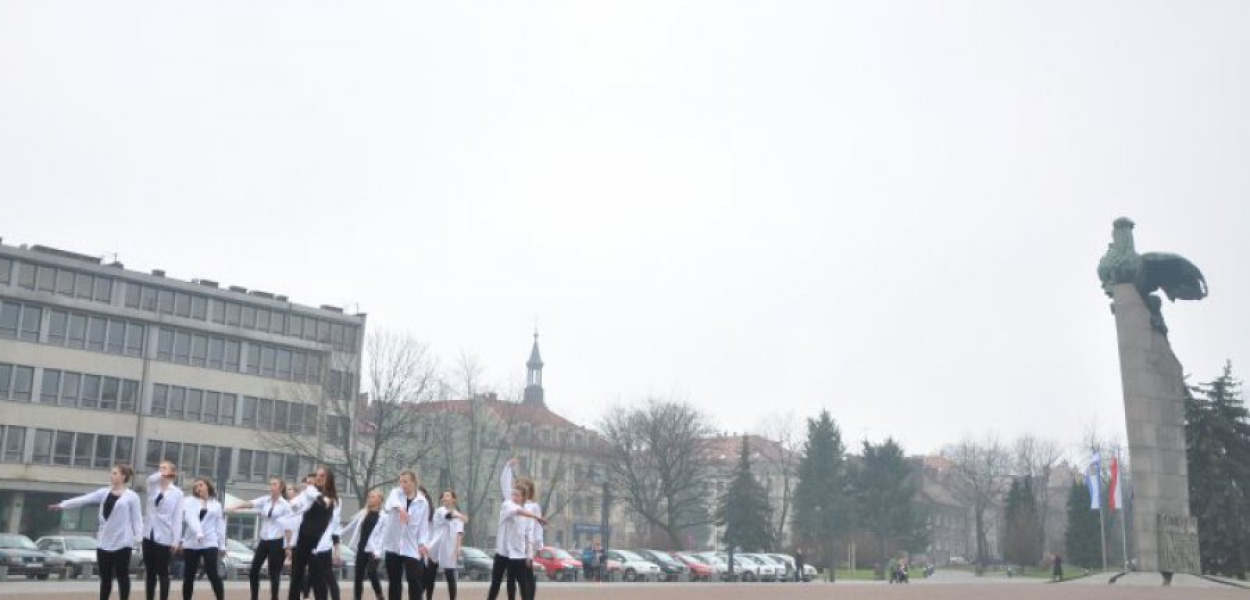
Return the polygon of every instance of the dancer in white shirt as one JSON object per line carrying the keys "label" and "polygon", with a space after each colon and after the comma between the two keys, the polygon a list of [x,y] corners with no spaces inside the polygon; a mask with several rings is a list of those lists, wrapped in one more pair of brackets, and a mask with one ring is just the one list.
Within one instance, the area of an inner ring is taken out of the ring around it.
{"label": "dancer in white shirt", "polygon": [[285,530],[282,519],[293,512],[284,494],[286,487],[284,480],[279,477],[272,477],[269,482],[269,495],[250,501],[243,501],[227,509],[227,513],[232,513],[241,509],[252,509],[261,516],[261,522],[257,535],[257,542],[249,573],[251,600],[259,600],[260,574],[263,565],[267,565],[271,591],[271,600],[279,600],[282,567],[285,556]]}
{"label": "dancer in white shirt", "polygon": [[[531,477],[524,476],[518,477],[513,484],[514,468],[518,461],[514,459],[506,464],[501,475],[501,483],[506,489],[514,485],[523,490],[525,497],[524,508],[539,517],[543,516],[540,505],[536,501],[536,486]],[[526,522],[527,534],[531,551],[525,562],[525,567],[529,572],[530,589],[529,594],[530,599],[536,597],[536,578],[533,573],[533,564],[532,560],[542,548],[544,544],[544,531],[542,525],[535,521]],[[507,595],[509,600],[515,600],[515,594],[517,579],[509,572],[507,582]]]}
{"label": "dancer in white shirt", "polygon": [[381,490],[375,489],[368,493],[365,508],[361,509],[343,529],[342,535],[349,538],[348,547],[356,551],[353,587],[355,600],[362,600],[364,579],[368,578],[378,600],[382,600],[382,590],[377,568],[379,560],[381,536],[375,533],[385,528],[385,518],[382,513],[383,496]]}
{"label": "dancer in white shirt", "polygon": [[289,600],[297,600],[300,586],[296,576],[307,564],[307,575],[315,600],[326,600],[328,594],[332,600],[340,600],[339,586],[334,575],[333,565],[341,561],[340,550],[341,502],[337,494],[334,472],[327,467],[321,466],[316,471],[315,483],[306,487],[291,503],[292,510],[303,515],[292,559],[292,579]]}
{"label": "dancer in white shirt", "polygon": [[384,506],[387,516],[387,528],[383,533],[389,600],[402,600],[402,586],[405,578],[409,587],[408,600],[421,600],[424,567],[424,559],[428,557],[429,521],[430,506],[418,490],[419,481],[414,471],[404,469],[399,476],[399,486],[391,492]]}
{"label": "dancer in white shirt", "polygon": [[224,600],[224,589],[220,575],[219,560],[226,552],[225,523],[221,504],[216,498],[215,488],[209,478],[201,477],[192,482],[192,496],[183,500],[183,533],[180,545],[175,547],[175,553],[182,551],[184,561],[183,600],[192,600],[194,585],[201,563],[217,600]]}
{"label": "dancer in white shirt", "polygon": [[111,593],[112,582],[115,578],[121,600],[128,600],[130,587],[129,572],[130,560],[133,549],[143,537],[143,522],[138,494],[128,488],[134,474],[133,470],[128,464],[116,464],[110,472],[110,486],[90,493],[50,505],[48,509],[54,512],[99,503],[99,521],[97,559],[100,575],[100,600],[108,600]]}
{"label": "dancer in white shirt", "polygon": [[442,505],[434,511],[431,523],[430,563],[427,565],[424,584],[426,600],[432,600],[439,570],[443,571],[447,584],[450,600],[455,600],[457,595],[457,562],[467,516],[456,510],[457,497],[453,490],[443,490],[440,501]]}
{"label": "dancer in white shirt", "polygon": [[168,600],[170,584],[170,564],[173,548],[181,531],[183,492],[175,483],[178,473],[176,465],[170,461],[163,461],[159,464],[158,471],[147,478],[147,524],[145,528],[146,535],[142,543],[142,556],[144,567],[146,600],[154,600],[159,580],[160,600]]}
{"label": "dancer in white shirt", "polygon": [[512,481],[511,468],[518,460],[512,459],[506,465],[501,476],[501,486],[504,498],[500,508],[496,550],[487,600],[496,600],[501,585],[506,574],[516,579],[523,600],[532,600],[530,593],[534,590],[529,581],[532,573],[525,564],[533,555],[532,542],[527,524],[524,520],[528,518],[545,525],[546,520],[524,508],[525,490],[516,485],[510,488],[506,485]]}

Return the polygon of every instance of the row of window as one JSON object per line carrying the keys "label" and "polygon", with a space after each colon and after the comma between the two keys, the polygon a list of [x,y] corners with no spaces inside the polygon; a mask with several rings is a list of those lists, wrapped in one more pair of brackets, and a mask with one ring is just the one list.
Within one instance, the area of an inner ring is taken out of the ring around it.
{"label": "row of window", "polygon": [[0,425],[0,462],[22,462],[24,452],[26,427]]}
{"label": "row of window", "polygon": [[240,425],[265,431],[316,434],[318,407],[300,403],[245,396],[242,403]]}
{"label": "row of window", "polygon": [[52,309],[50,310],[47,342],[51,344],[129,356],[142,356],[147,328],[142,324],[118,319]]}
{"label": "row of window", "polygon": [[239,372],[241,366],[243,372],[270,378],[301,382],[317,383],[321,381],[322,359],[320,353],[303,351],[242,341],[230,338],[165,328],[161,328],[158,334],[156,359],[164,361],[231,372]]}
{"label": "row of window", "polygon": [[20,287],[35,291],[54,293],[75,298],[105,303],[111,302],[114,279],[110,277],[98,276],[76,270],[44,265],[36,265],[29,263],[18,263],[18,272],[17,283]]}
{"label": "row of window", "polygon": [[29,366],[15,365],[0,363],[0,399],[22,401],[31,401],[34,375],[34,368]]}
{"label": "row of window", "polygon": [[8,300],[0,301],[0,337],[35,342],[39,341],[39,336],[42,318],[42,309],[36,306]]}
{"label": "row of window", "polygon": [[[133,459],[133,438],[129,437],[80,432],[45,429],[34,429],[34,436],[31,460],[32,464],[47,464],[88,468],[108,468],[117,463],[131,463]],[[26,429],[10,426],[7,435],[12,435],[15,429]],[[24,438],[26,434],[24,430],[20,435]],[[17,450],[19,461],[21,452]]]}
{"label": "row of window", "polygon": [[251,330],[293,337],[332,345],[340,351],[355,352],[358,330],[355,326],[242,303],[226,301],[195,294],[135,283],[129,281],[126,285],[125,305],[130,308],[244,328]]}
{"label": "row of window", "polygon": [[149,414],[156,416],[215,424],[236,425],[235,415],[238,398],[235,394],[160,384],[154,384],[152,398],[149,409]]}
{"label": "row of window", "polygon": [[217,479],[219,465],[228,473],[233,449],[209,445],[156,440],[149,440],[146,445],[145,454],[145,466],[147,471],[156,471],[161,461],[170,461],[177,465],[180,472],[186,477],[206,477]]}
{"label": "row of window", "polygon": [[63,406],[109,410],[133,413],[138,402],[140,383],[135,380],[52,369],[43,369],[40,391],[40,399],[42,403]]}

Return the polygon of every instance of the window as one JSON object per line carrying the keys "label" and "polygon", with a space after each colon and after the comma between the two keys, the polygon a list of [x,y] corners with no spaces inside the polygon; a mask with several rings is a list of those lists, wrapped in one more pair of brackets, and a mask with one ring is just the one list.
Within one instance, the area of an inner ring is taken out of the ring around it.
{"label": "window", "polygon": [[68,313],[54,310],[50,312],[48,342],[53,344],[64,345],[67,339],[68,317]]}
{"label": "window", "polygon": [[225,304],[219,300],[211,300],[210,305],[211,321],[215,323],[221,324],[225,322]]}
{"label": "window", "polygon": [[140,309],[141,288],[138,284],[132,283],[125,283],[125,297],[124,304],[127,308]]}
{"label": "window", "polygon": [[147,443],[145,455],[145,467],[149,470],[154,470],[158,468],[160,463],[163,459],[162,450],[162,442],[150,439]]}
{"label": "window", "polygon": [[186,392],[186,410],[185,419],[195,421],[200,420],[203,408],[203,394],[202,390],[194,389],[188,389]]}
{"label": "window", "polygon": [[91,299],[93,288],[93,277],[82,273],[75,274],[74,297],[82,299]]}
{"label": "window", "polygon": [[59,270],[56,276],[56,293],[72,297],[74,289],[74,272],[65,270]]}
{"label": "window", "polygon": [[301,352],[292,352],[292,379],[295,381],[304,381],[306,377],[305,354]]}
{"label": "window", "polygon": [[171,386],[169,396],[169,417],[180,419],[184,418],[186,403],[186,389],[182,387]]}
{"label": "window", "polygon": [[258,403],[258,412],[257,419],[258,427],[262,430],[271,431],[273,427],[273,401],[268,399],[261,399]]}
{"label": "window", "polygon": [[66,372],[62,375],[61,389],[58,403],[62,406],[77,406],[80,398],[80,391],[81,377],[80,373]]}
{"label": "window", "polygon": [[126,327],[125,354],[132,356],[142,356],[146,329],[144,325],[132,323],[128,323]]}
{"label": "window", "polygon": [[87,317],[79,314],[71,314],[69,318],[69,329],[68,346],[74,348],[81,348],[85,347],[85,343],[87,326]]}
{"label": "window", "polygon": [[211,391],[204,391],[204,404],[203,421],[209,423],[217,423],[220,413],[220,393]]}
{"label": "window", "polygon": [[92,459],[95,448],[95,435],[87,433],[77,433],[75,442],[72,463],[74,467],[91,467],[93,463]]}
{"label": "window", "polygon": [[112,280],[104,277],[94,277],[93,299],[98,302],[106,303],[111,302],[112,292]]}
{"label": "window", "polygon": [[114,462],[121,462],[133,464],[133,450],[134,440],[130,437],[117,437],[114,453]]}
{"label": "window", "polygon": [[197,334],[192,337],[191,354],[190,365],[195,366],[202,367],[206,365],[208,341],[206,336]]}
{"label": "window", "polygon": [[197,472],[202,476],[211,476],[215,475],[216,457],[215,447],[210,446],[201,446],[199,449]]}
{"label": "window", "polygon": [[27,263],[19,263],[19,274],[18,285],[31,290],[35,289],[36,271],[34,265]]}
{"label": "window", "polygon": [[235,470],[235,474],[236,478],[244,480],[250,479],[252,456],[253,452],[251,450],[239,449],[239,458]]}
{"label": "window", "polygon": [[154,384],[153,388],[150,414],[157,416],[166,416],[168,408],[169,394],[169,386],[162,384]]}
{"label": "window", "polygon": [[0,283],[6,284],[10,283],[13,263],[10,259],[4,258],[0,258]]}
{"label": "window", "polygon": [[166,460],[172,462],[180,467],[185,466],[182,457],[182,447],[180,443],[176,442],[164,442],[162,453],[164,455],[162,460]]}
{"label": "window", "polygon": [[119,398],[118,409],[123,412],[134,412],[138,398],[138,394],[139,382],[134,380],[122,380],[121,390],[121,394]]}
{"label": "window", "polygon": [[146,286],[143,286],[141,292],[141,297],[142,309],[147,311],[156,312],[158,305],[158,291],[154,288]]}
{"label": "window", "polygon": [[205,320],[207,312],[207,297],[196,295],[191,297],[191,317],[198,320]]}
{"label": "window", "polygon": [[306,375],[306,381],[314,383],[320,382],[321,378],[321,357],[316,354],[309,354],[307,357],[307,367],[308,371]]}
{"label": "window", "polygon": [[13,366],[6,364],[0,364],[0,398],[8,398],[10,394],[12,382],[12,376]]}
{"label": "window", "polygon": [[276,361],[276,350],[268,346],[262,346],[260,350],[261,363],[260,368],[260,372],[263,377],[275,377]]}
{"label": "window", "polygon": [[189,360],[191,340],[191,334],[180,331],[175,331],[174,338],[174,353],[173,362],[180,364],[188,364]]}
{"label": "window", "polygon": [[269,331],[270,315],[270,311],[266,309],[256,309],[256,320],[255,329],[262,331]]}
{"label": "window", "polygon": [[167,329],[161,329],[158,334],[158,345],[157,356],[158,360],[172,361],[174,340],[174,332]]}
{"label": "window", "polygon": [[304,433],[311,434],[315,433],[317,430],[317,423],[318,419],[317,414],[317,408],[314,406],[305,406],[304,411]]}
{"label": "window", "polygon": [[3,446],[0,446],[0,461],[9,462],[22,462],[24,452],[26,428],[11,425],[3,428]]}
{"label": "window", "polygon": [[17,336],[21,305],[11,302],[0,302],[0,336],[12,338],[16,338]]}
{"label": "window", "polygon": [[182,317],[190,317],[191,309],[191,298],[188,294],[181,292],[176,292],[174,299],[174,315]]}
{"label": "window", "polygon": [[282,401],[275,401],[274,430],[280,432],[287,432],[290,428],[289,424],[290,408],[290,403]]}
{"label": "window", "polygon": [[164,314],[172,314],[174,302],[174,293],[171,291],[162,289],[157,291],[157,312]]}
{"label": "window", "polygon": [[269,331],[272,333],[281,334],[285,331],[286,326],[286,322],[284,313],[274,312],[271,315]]}
{"label": "window", "polygon": [[260,370],[261,357],[261,351],[258,345],[247,343],[245,347],[247,354],[247,364],[245,372],[252,374],[259,374]]}
{"label": "window", "polygon": [[33,367],[20,366],[16,366],[13,371],[13,380],[12,399],[22,401],[31,401],[32,389],[34,371]]}
{"label": "window", "polygon": [[240,418],[240,424],[244,427],[255,427],[256,421],[257,399],[249,396],[243,396],[242,410]]}
{"label": "window", "polygon": [[276,356],[276,373],[277,378],[287,380],[291,379],[292,359],[292,351],[284,349],[278,349]]}
{"label": "window", "polygon": [[108,326],[106,346],[106,352],[122,355],[125,351],[126,323],[122,321],[109,319]]}
{"label": "window", "polygon": [[238,372],[240,363],[240,351],[241,343],[237,341],[228,340],[224,342],[225,350],[225,357],[224,370],[232,372]]}
{"label": "window", "polygon": [[71,464],[74,441],[75,436],[73,432],[57,431],[54,438],[53,447],[52,463],[54,464],[67,466]]}
{"label": "window", "polygon": [[45,266],[39,266],[37,271],[36,282],[36,288],[40,291],[54,292],[55,287],[55,279],[56,269]]}
{"label": "window", "polygon": [[117,378],[111,377],[103,377],[102,382],[100,408],[107,410],[114,410],[117,408],[120,391],[120,382]]}
{"label": "window", "polygon": [[52,443],[54,431],[45,429],[37,429],[35,435],[32,462],[39,464],[46,464],[51,462],[52,448]]}
{"label": "window", "polygon": [[96,468],[108,468],[112,466],[113,449],[114,437],[109,435],[98,435],[96,438],[96,443],[93,466]]}
{"label": "window", "polygon": [[40,391],[40,401],[44,403],[54,404],[58,401],[62,371],[51,369],[44,369],[42,379]]}
{"label": "window", "polygon": [[100,392],[100,377],[96,375],[84,375],[82,378],[82,385],[81,406],[89,408],[96,408],[99,406]]}
{"label": "window", "polygon": [[289,403],[289,431],[295,433],[303,433],[304,424],[303,409],[303,405],[296,403]]}
{"label": "window", "polygon": [[241,305],[234,303],[226,303],[226,319],[225,324],[229,326],[238,326],[240,322]]}
{"label": "window", "polygon": [[303,318],[294,314],[288,316],[287,325],[287,335],[299,338],[302,332]]}
{"label": "window", "polygon": [[39,342],[41,324],[42,310],[41,308],[24,305],[22,309],[21,328],[18,333],[18,338],[26,341]]}
{"label": "window", "polygon": [[256,309],[252,306],[244,305],[241,309],[240,323],[243,327],[251,329],[255,328]]}
{"label": "window", "polygon": [[222,393],[220,397],[220,417],[219,422],[222,424],[231,425],[235,425],[235,417],[237,396],[233,394]]}
{"label": "window", "polygon": [[253,480],[263,480],[265,477],[265,470],[267,466],[268,456],[268,452],[256,451],[253,458],[251,476]]}
{"label": "window", "polygon": [[100,351],[104,350],[107,321],[101,317],[92,316],[88,318],[87,327],[87,349],[90,350]]}

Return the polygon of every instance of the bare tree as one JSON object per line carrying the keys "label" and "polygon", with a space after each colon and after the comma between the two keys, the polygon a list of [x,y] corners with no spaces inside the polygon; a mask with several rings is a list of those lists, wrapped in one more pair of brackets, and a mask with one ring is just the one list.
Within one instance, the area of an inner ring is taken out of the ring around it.
{"label": "bare tree", "polygon": [[366,340],[364,351],[364,382],[368,393],[361,397],[353,364],[331,365],[331,378],[323,385],[305,385],[290,389],[291,399],[304,406],[317,406],[320,426],[310,432],[308,427],[289,427],[277,432],[267,431],[260,435],[270,446],[308,458],[317,463],[335,466],[363,505],[369,491],[392,478],[399,465],[412,464],[424,448],[411,443],[421,417],[418,405],[431,399],[440,386],[436,362],[425,343],[408,334],[375,330]]}
{"label": "bare tree", "polygon": [[779,451],[774,455],[770,453],[761,453],[762,460],[768,462],[770,467],[780,475],[781,497],[780,505],[775,508],[774,538],[779,545],[786,541],[785,533],[789,522],[789,513],[795,484],[797,480],[797,464],[802,441],[799,431],[799,421],[792,411],[781,415],[771,415],[764,420],[761,428],[763,437],[775,443]]}
{"label": "bare tree", "polygon": [[650,399],[642,407],[610,411],[600,425],[611,452],[608,465],[615,496],[622,499],[649,527],[658,528],[666,535],[672,548],[684,548],[683,531],[712,523],[708,490],[711,469],[702,447],[702,440],[714,433],[707,417],[688,404],[669,400]]}
{"label": "bare tree", "polygon": [[1053,493],[1051,488],[1052,476],[1061,463],[1062,453],[1059,445],[1051,440],[1042,439],[1026,434],[1016,439],[1013,450],[1015,475],[1031,478],[1036,506],[1043,536],[1041,543],[1044,548],[1058,547],[1051,544],[1057,542],[1047,538],[1046,533],[1051,514],[1055,510],[1061,510],[1063,507],[1052,507]]}
{"label": "bare tree", "polygon": [[986,437],[982,442],[967,438],[945,450],[944,456],[952,462],[952,472],[955,477],[956,490],[972,508],[974,520],[974,532],[977,555],[978,574],[984,570],[988,562],[988,528],[987,517],[1002,495],[1004,484],[1009,474],[1010,455],[996,437]]}

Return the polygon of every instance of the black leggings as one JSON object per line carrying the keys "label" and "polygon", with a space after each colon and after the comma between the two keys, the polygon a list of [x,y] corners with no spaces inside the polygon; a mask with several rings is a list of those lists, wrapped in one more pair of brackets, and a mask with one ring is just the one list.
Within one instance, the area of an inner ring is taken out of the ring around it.
{"label": "black leggings", "polygon": [[128,600],[130,588],[129,568],[132,551],[131,547],[110,551],[96,549],[97,563],[99,569],[100,585],[100,600],[106,600],[110,597],[113,579],[116,579],[120,600]]}
{"label": "black leggings", "polygon": [[380,600],[382,597],[382,590],[380,580],[378,573],[378,561],[362,549],[359,549],[356,555],[356,559],[354,575],[354,600],[362,600],[363,590],[363,585],[366,577],[370,582],[376,597]]}
{"label": "black leggings", "polygon": [[170,564],[172,553],[172,547],[160,544],[149,538],[145,538],[142,543],[142,553],[146,585],[145,589],[146,595],[146,600],[155,600],[154,596],[159,578],[160,600],[168,600],[170,584]]}
{"label": "black leggings", "polygon": [[340,600],[340,590],[335,573],[333,562],[333,550],[328,550],[323,552],[313,554],[309,569],[309,576],[311,580],[313,594],[316,600],[327,600],[327,591],[331,600]]}
{"label": "black leggings", "polygon": [[423,585],[424,564],[420,559],[403,556],[392,552],[387,552],[385,556],[385,564],[388,581],[388,594],[389,600],[402,600],[402,588],[403,580],[406,579],[409,587],[408,594],[408,600],[421,600]]}
{"label": "black leggings", "polygon": [[496,600],[501,585],[506,574],[508,578],[513,579],[518,583],[523,600],[533,600],[534,589],[532,571],[527,567],[525,559],[510,559],[496,554],[493,561],[491,583],[488,594],[488,600]]}
{"label": "black leggings", "polygon": [[[439,570],[439,563],[432,562],[427,565],[424,580],[425,594],[426,600],[432,600]],[[455,600],[457,593],[457,579],[456,575],[457,571],[454,569],[444,569],[444,574],[449,594],[450,600]]]}
{"label": "black leggings", "polygon": [[224,590],[219,569],[219,549],[214,547],[202,549],[183,549],[184,564],[183,595],[183,600],[191,600],[193,596],[194,584],[201,562],[203,563],[205,573],[209,581],[216,600],[224,600]]}
{"label": "black leggings", "polygon": [[[536,578],[533,571],[531,563],[522,559],[522,569],[528,573],[529,598],[536,598]],[[510,570],[507,575],[507,580],[506,587],[508,600],[515,600],[518,578]]]}
{"label": "black leggings", "polygon": [[281,539],[261,540],[256,548],[251,564],[249,574],[251,600],[258,600],[260,585],[260,575],[262,567],[267,563],[271,592],[271,600],[279,600],[280,584],[285,553]]}
{"label": "black leggings", "polygon": [[288,600],[299,600],[301,593],[306,594],[311,580],[309,573],[309,566],[312,559],[311,548],[305,544],[297,543],[292,550],[291,565]]}

